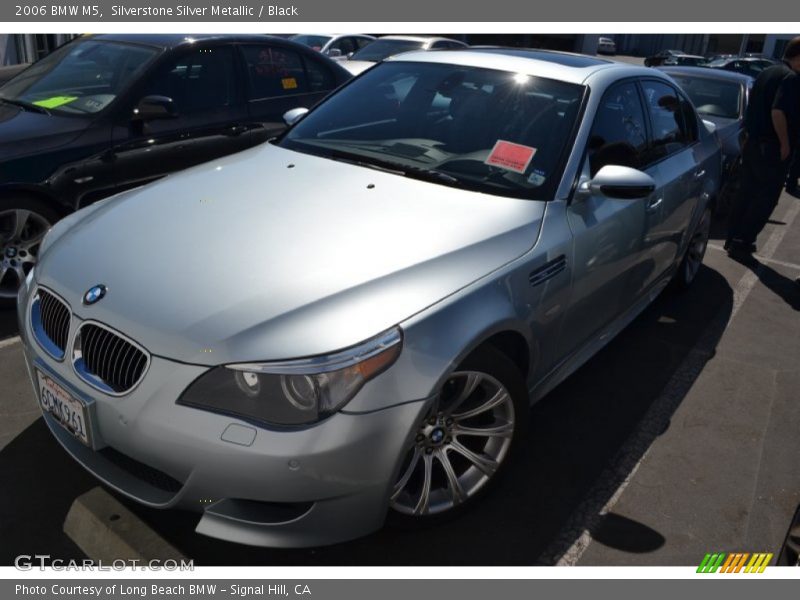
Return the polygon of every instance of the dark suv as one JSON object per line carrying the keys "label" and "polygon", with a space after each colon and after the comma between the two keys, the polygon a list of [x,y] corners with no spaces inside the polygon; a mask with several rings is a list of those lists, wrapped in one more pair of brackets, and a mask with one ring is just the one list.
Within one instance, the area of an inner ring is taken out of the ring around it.
{"label": "dark suv", "polygon": [[17,289],[36,262],[39,243],[51,224],[69,212],[115,193],[148,182],[172,172],[256,145],[284,130],[283,114],[290,109],[311,106],[350,77],[349,72],[318,52],[288,40],[262,35],[183,36],[179,35],[102,35],[77,38],[0,86],[0,303],[13,304]]}

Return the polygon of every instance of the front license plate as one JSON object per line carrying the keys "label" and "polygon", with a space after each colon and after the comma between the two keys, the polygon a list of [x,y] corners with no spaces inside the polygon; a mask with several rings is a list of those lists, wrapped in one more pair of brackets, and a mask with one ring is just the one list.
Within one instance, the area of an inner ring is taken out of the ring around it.
{"label": "front license plate", "polygon": [[90,446],[88,410],[85,404],[66,390],[51,377],[36,369],[38,383],[40,403],[43,410],[49,412],[60,424],[85,445]]}

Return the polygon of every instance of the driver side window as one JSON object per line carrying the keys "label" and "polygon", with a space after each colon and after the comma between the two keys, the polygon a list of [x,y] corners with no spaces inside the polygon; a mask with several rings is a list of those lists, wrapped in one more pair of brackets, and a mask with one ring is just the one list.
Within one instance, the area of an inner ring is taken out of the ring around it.
{"label": "driver side window", "polygon": [[163,69],[148,85],[146,95],[158,95],[172,98],[176,110],[180,116],[191,116],[217,110],[226,110],[234,101],[235,90],[234,69],[234,58],[232,48],[227,46],[198,49],[179,58]]}
{"label": "driver side window", "polygon": [[590,176],[594,177],[603,166],[614,165],[642,168],[644,155],[647,145],[647,137],[645,123],[645,115],[636,85],[631,82],[626,82],[614,86],[605,93],[598,108],[588,143],[588,159],[590,170]]}

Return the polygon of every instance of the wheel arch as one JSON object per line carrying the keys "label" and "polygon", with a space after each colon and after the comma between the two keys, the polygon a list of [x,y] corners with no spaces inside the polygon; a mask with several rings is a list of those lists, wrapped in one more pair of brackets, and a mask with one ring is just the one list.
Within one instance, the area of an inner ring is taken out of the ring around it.
{"label": "wheel arch", "polygon": [[48,190],[38,185],[22,183],[12,183],[0,185],[0,199],[10,198],[16,196],[21,196],[38,199],[45,202],[63,217],[70,213],[73,209],[67,204],[61,201],[52,193]]}
{"label": "wheel arch", "polygon": [[462,294],[453,297],[420,313],[400,324],[404,334],[403,348],[395,365],[371,384],[371,393],[358,395],[346,406],[347,412],[360,412],[386,408],[398,402],[398,391],[402,390],[401,402],[428,399],[437,393],[450,373],[481,347],[491,345],[510,359],[519,368],[522,379],[527,383],[540,355],[536,333],[527,325],[524,312],[530,310],[524,302],[518,307],[510,295],[511,285],[499,285],[496,279],[475,290],[462,290]]}

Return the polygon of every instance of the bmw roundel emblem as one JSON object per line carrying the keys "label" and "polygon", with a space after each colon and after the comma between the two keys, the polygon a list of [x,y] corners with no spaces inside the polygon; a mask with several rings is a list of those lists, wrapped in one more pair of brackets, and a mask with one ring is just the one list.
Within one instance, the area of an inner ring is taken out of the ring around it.
{"label": "bmw roundel emblem", "polygon": [[84,294],[83,299],[83,303],[86,305],[91,305],[99,301],[106,295],[107,289],[105,285],[100,284],[92,287]]}

